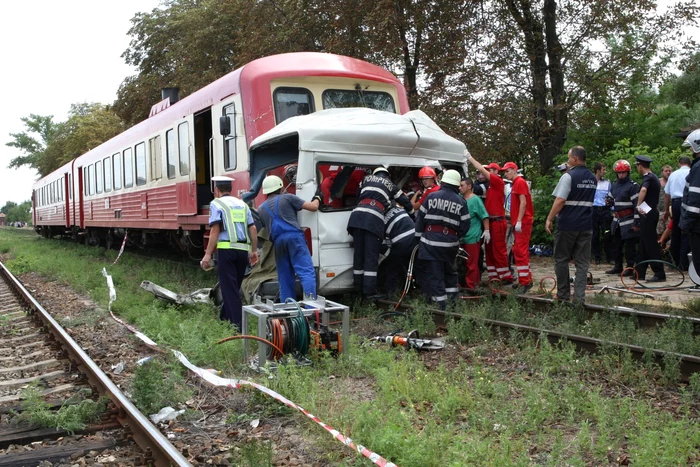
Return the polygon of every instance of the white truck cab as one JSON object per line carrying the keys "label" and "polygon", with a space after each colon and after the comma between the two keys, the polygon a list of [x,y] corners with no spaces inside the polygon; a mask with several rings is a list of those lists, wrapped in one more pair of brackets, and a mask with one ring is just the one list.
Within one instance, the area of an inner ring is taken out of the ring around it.
{"label": "white truck cab", "polygon": [[[417,171],[424,166],[431,166],[439,170],[456,169],[465,174],[464,144],[446,134],[422,111],[412,111],[403,115],[363,108],[325,110],[289,119],[254,140],[250,146],[251,191],[243,198],[247,200],[255,199],[265,176],[286,165],[297,163],[296,180],[292,191],[304,200],[311,200],[321,186],[332,203],[324,204],[317,212],[301,211],[298,218],[307,239],[317,273],[318,294],[328,296],[353,290],[352,264],[353,260],[353,241],[347,230],[348,219],[356,203],[357,185],[364,174],[381,165],[388,168],[393,181],[406,191],[418,185]],[[255,277],[255,267],[249,277]]]}

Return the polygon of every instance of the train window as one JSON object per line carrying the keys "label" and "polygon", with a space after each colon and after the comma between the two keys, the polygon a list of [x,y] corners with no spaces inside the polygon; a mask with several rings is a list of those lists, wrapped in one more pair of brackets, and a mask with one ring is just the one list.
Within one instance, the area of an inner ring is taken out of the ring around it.
{"label": "train window", "polygon": [[167,175],[169,179],[175,178],[176,173],[175,169],[176,149],[177,145],[175,131],[171,129],[166,132],[166,148],[167,170]]}
{"label": "train window", "polygon": [[237,164],[236,159],[236,150],[235,152],[236,137],[235,106],[232,104],[223,108],[223,114],[230,117],[231,123],[231,134],[224,138],[224,166],[225,170],[231,170],[235,169]]}
{"label": "train window", "polygon": [[59,188],[59,201],[64,201],[64,191],[63,180],[61,179],[58,186]]}
{"label": "train window", "polygon": [[161,151],[161,139],[159,135],[149,140],[149,144],[151,168],[151,180],[158,180],[162,178]]}
{"label": "train window", "polygon": [[95,179],[96,179],[95,174],[95,165],[92,163],[89,167],[88,177],[89,181],[89,195],[94,195],[96,190],[95,191],[96,186]]}
{"label": "train window", "polygon": [[89,190],[88,188],[89,186],[88,167],[84,167],[83,170],[83,187],[84,191],[83,194],[84,196],[88,196]]}
{"label": "train window", "polygon": [[121,189],[122,185],[122,157],[121,153],[117,153],[112,156],[113,175],[114,189],[115,191]]}
{"label": "train window", "polygon": [[111,161],[109,157],[105,157],[103,161],[104,173],[104,193],[111,191],[112,180],[111,165]]}
{"label": "train window", "polygon": [[129,148],[123,151],[124,183],[124,188],[128,188],[133,186],[133,159],[132,150],[133,149]]}
{"label": "train window", "polygon": [[337,108],[362,107],[395,113],[395,108],[393,99],[391,95],[385,92],[354,90],[327,90],[322,93],[323,109]]}
{"label": "train window", "polygon": [[102,161],[98,161],[95,163],[96,171],[96,192],[97,194],[101,194],[103,190],[104,175],[103,170]]}
{"label": "train window", "polygon": [[53,205],[54,199],[54,192],[55,188],[53,183],[51,183],[50,186],[50,203],[52,203]]}
{"label": "train window", "polygon": [[68,176],[68,199],[70,200],[74,199],[72,198],[73,188],[73,183],[72,174],[71,172]]}
{"label": "train window", "polygon": [[313,97],[310,91],[304,88],[284,87],[276,88],[273,95],[276,123],[278,124],[291,117],[311,114],[314,110],[314,104]]}
{"label": "train window", "polygon": [[190,170],[189,167],[189,127],[188,122],[183,122],[178,127],[178,140],[179,144],[178,147],[179,159],[180,175],[188,175]]}
{"label": "train window", "polygon": [[146,182],[146,156],[145,143],[142,142],[136,145],[135,149],[136,155],[136,185],[144,185]]}

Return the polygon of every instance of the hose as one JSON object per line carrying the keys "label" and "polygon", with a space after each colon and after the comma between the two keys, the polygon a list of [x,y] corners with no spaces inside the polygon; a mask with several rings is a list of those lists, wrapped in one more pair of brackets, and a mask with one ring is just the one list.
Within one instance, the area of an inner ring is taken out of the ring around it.
{"label": "hose", "polygon": [[308,354],[310,338],[308,323],[304,315],[301,307],[297,301],[291,298],[287,298],[285,303],[292,303],[298,308],[298,315],[294,317],[289,318],[292,326],[292,330],[296,342],[295,343],[294,347],[300,354],[304,356]]}
{"label": "hose", "polygon": [[[685,281],[685,276],[682,270],[674,264],[663,260],[656,260],[652,259],[639,262],[633,267],[628,267],[624,269],[620,275],[620,279],[623,285],[628,289],[634,289],[637,285],[641,288],[650,290],[663,291],[673,290],[681,286]],[[680,282],[670,286],[666,285],[660,286],[650,286],[640,283],[638,279],[638,273],[635,267],[648,263],[659,263],[667,265],[678,271],[681,276]],[[630,269],[634,271],[634,283],[631,287],[624,281],[623,274]]]}
{"label": "hose", "polygon": [[255,340],[262,343],[266,344],[277,351],[281,355],[285,354],[281,349],[271,342],[263,338],[257,336],[247,335],[237,335],[231,336],[220,340],[214,344],[217,345],[233,340],[242,339],[246,339]]}
{"label": "hose", "polygon": [[410,258],[406,281],[404,287],[402,294],[400,298],[397,302],[394,308],[394,311],[398,309],[400,306],[407,293],[410,288],[411,281],[413,277],[413,271],[415,256],[420,246],[416,245],[413,250]]}

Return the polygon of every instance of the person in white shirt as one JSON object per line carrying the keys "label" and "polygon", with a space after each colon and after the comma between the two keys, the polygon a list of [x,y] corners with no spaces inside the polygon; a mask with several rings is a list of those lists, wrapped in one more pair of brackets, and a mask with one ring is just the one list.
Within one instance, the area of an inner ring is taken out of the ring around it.
{"label": "person in white shirt", "polygon": [[669,176],[664,191],[665,205],[664,218],[667,222],[668,218],[674,218],[673,229],[671,235],[671,255],[677,267],[683,271],[687,271],[689,266],[688,256],[689,248],[688,236],[683,234],[681,229],[679,220],[680,216],[683,192],[686,184],[686,179],[690,171],[691,159],[686,156],[681,156],[678,161],[680,167]]}

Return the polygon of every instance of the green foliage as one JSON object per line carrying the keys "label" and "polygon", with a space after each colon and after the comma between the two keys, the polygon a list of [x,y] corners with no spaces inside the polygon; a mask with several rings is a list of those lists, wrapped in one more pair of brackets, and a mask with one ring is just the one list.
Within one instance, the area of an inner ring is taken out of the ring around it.
{"label": "green foliage", "polygon": [[249,441],[248,441],[237,447],[237,452],[230,458],[230,462],[237,466],[244,467],[273,467],[273,449],[270,442],[261,441],[254,439]]}
{"label": "green foliage", "polygon": [[15,415],[34,426],[45,428],[53,428],[67,431],[72,434],[76,431],[86,428],[87,424],[98,420],[105,411],[107,403],[106,398],[95,401],[89,399],[83,400],[76,404],[75,401],[68,400],[57,410],[51,410],[51,406],[43,401],[41,393],[36,386],[31,386],[23,391],[22,413]]}
{"label": "green foliage", "polygon": [[7,223],[14,223],[18,221],[23,222],[30,222],[32,218],[31,215],[31,201],[28,200],[20,204],[10,201],[6,202],[5,206],[0,208],[0,212],[5,213]]}
{"label": "green foliage", "polygon": [[191,391],[186,388],[185,384],[183,367],[177,361],[165,361],[157,358],[153,358],[144,364],[136,368],[135,375],[131,390],[134,403],[142,412],[148,415],[157,413],[163,408],[168,406],[175,407],[185,402],[191,395]]}

